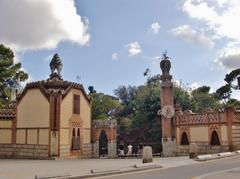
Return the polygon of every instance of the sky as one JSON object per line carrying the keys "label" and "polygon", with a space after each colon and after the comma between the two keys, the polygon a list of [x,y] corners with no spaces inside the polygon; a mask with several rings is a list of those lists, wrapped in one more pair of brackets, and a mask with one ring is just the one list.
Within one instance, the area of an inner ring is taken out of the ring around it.
{"label": "sky", "polygon": [[[15,62],[22,62],[22,67],[30,76],[28,82],[48,79],[50,72],[49,64],[53,54],[58,53],[63,63],[62,77],[66,80],[82,83],[87,91],[88,86],[93,86],[97,91],[113,95],[113,90],[122,85],[143,85],[148,77],[142,75],[146,69],[150,69],[149,77],[161,73],[159,65],[163,52],[167,51],[172,63],[171,73],[176,81],[180,81],[188,88],[194,88],[204,85],[210,86],[213,91],[225,84],[224,76],[232,70],[240,67],[240,0],[122,0],[26,0],[0,0],[0,42],[12,49],[15,54]],[[240,100],[240,94],[235,91],[234,96]]]}

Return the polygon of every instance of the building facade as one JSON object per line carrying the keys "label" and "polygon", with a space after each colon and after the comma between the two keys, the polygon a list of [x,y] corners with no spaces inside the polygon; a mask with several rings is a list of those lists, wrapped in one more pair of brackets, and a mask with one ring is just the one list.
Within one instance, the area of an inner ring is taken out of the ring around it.
{"label": "building facade", "polygon": [[62,80],[61,73],[62,64],[60,59],[56,53],[50,64],[51,70],[50,78],[46,80],[34,82],[27,84],[22,93],[18,96],[16,105],[9,109],[2,109],[0,112],[0,158],[36,158],[38,159],[79,157],[82,158],[92,156],[91,131],[91,110],[90,99],[86,93],[82,85],[75,83]]}
{"label": "building facade", "polygon": [[240,112],[232,108],[227,108],[222,111],[214,111],[210,110],[200,113],[196,114],[189,111],[183,112],[181,110],[177,110],[174,122],[176,133],[176,141],[177,145],[176,152],[177,155],[185,155],[190,153],[191,148],[191,144],[195,144],[195,148],[197,148],[197,153],[201,154],[210,153],[215,153],[236,150],[240,150]]}
{"label": "building facade", "polygon": [[173,103],[173,85],[171,81],[172,77],[169,72],[171,67],[170,59],[164,53],[160,66],[162,71],[162,75],[160,76],[161,84],[160,82],[161,94],[161,110],[162,132],[162,140],[163,156],[187,155],[193,152],[198,154],[215,153],[236,150],[240,150],[240,111],[235,110],[231,108],[222,109],[221,111],[215,111],[208,109],[201,113],[193,113],[189,110],[182,112],[181,107],[178,105]]}

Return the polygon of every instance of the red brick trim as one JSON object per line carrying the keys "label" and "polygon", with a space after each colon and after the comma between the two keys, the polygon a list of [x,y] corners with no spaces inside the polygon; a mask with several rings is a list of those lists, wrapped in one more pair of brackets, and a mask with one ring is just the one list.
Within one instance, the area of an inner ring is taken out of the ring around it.
{"label": "red brick trim", "polygon": [[49,121],[49,131],[48,146],[48,156],[51,157],[51,136],[52,122],[54,118],[54,96],[52,95],[50,95],[50,106]]}
{"label": "red brick trim", "polygon": [[60,135],[61,137],[60,130],[61,122],[60,118],[61,110],[62,96],[59,94],[57,97],[57,123],[58,137],[58,154],[57,154],[59,158],[60,154]]}

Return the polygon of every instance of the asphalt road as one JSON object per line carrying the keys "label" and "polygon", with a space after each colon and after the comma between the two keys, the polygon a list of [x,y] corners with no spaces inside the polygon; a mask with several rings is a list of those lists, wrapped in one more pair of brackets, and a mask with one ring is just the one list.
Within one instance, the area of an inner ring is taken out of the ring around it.
{"label": "asphalt road", "polygon": [[211,161],[203,162],[186,166],[176,167],[163,169],[152,170],[143,172],[139,172],[128,174],[124,174],[112,176],[104,177],[98,177],[96,178],[121,179],[210,179],[214,178],[221,179],[230,179],[236,178],[240,179],[240,156],[236,156],[234,157],[224,158]]}

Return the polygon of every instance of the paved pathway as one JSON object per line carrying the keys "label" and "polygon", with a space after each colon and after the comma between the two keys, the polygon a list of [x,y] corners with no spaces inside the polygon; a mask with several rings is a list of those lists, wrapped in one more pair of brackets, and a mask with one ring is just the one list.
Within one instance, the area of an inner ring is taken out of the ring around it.
{"label": "paved pathway", "polygon": [[[85,175],[90,174],[90,169],[95,169],[101,171],[101,170],[118,169],[116,168],[126,169],[133,165],[142,163],[142,159],[89,159],[67,160],[14,160],[0,160],[0,179],[33,179],[35,175],[40,176],[46,176],[69,175],[73,176],[80,175]],[[154,163],[159,164],[164,167],[174,167],[178,166],[189,165],[197,162],[188,158],[190,157],[173,157],[171,158],[154,158]]]}

